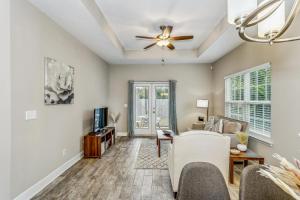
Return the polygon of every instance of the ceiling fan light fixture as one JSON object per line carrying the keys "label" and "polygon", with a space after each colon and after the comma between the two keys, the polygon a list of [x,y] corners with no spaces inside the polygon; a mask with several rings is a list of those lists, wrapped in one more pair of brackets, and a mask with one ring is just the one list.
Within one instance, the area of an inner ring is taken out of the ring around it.
{"label": "ceiling fan light fixture", "polygon": [[157,43],[158,46],[163,47],[164,47],[170,44],[170,41],[167,39],[163,40],[159,40]]}
{"label": "ceiling fan light fixture", "polygon": [[[278,9],[267,18],[259,23],[258,24],[258,36],[261,38],[270,38],[272,37],[280,31],[285,24],[285,2],[282,2]],[[258,18],[260,18],[265,15],[273,9],[273,7],[279,6],[278,5],[278,3],[271,6],[260,13],[258,14]],[[267,2],[268,0],[261,2],[260,6]]]}
{"label": "ceiling fan light fixture", "polygon": [[173,26],[160,26],[162,33],[158,35],[153,37],[145,36],[136,36],[136,38],[147,39],[155,40],[155,42],[143,48],[146,50],[156,45],[162,47],[166,47],[170,50],[175,50],[175,46],[171,43],[175,41],[180,41],[189,40],[193,39],[193,35],[177,36],[170,37],[173,29]]}

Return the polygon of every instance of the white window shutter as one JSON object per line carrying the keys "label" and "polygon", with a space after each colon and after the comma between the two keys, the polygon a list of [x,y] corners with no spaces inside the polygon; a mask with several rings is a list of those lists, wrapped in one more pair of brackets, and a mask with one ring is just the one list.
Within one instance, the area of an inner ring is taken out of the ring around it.
{"label": "white window shutter", "polygon": [[246,71],[231,75],[225,78],[225,116],[239,120],[247,121],[250,126],[250,132],[263,135],[269,137],[271,136],[271,66],[268,64],[266,64]]}

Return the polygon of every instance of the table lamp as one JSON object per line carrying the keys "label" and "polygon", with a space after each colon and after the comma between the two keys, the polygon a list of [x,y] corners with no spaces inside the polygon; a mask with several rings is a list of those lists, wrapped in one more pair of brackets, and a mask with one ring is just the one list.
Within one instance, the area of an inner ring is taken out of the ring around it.
{"label": "table lamp", "polygon": [[[209,101],[208,100],[198,99],[197,102],[197,107],[200,108],[207,108],[207,113],[206,120],[208,120],[208,116],[209,106]],[[200,117],[199,118],[200,120]]]}

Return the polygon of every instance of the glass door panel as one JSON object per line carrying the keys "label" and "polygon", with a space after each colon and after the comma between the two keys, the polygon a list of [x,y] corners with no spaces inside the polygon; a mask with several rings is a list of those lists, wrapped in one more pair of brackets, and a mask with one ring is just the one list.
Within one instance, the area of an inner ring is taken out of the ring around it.
{"label": "glass door panel", "polygon": [[149,97],[150,85],[136,85],[135,88],[135,114],[135,129],[136,134],[146,134],[150,132],[150,121],[149,114],[150,104]]}
{"label": "glass door panel", "polygon": [[154,90],[155,96],[154,105],[155,121],[156,122],[155,125],[156,129],[168,129],[169,127],[169,86],[165,84],[163,85],[156,85],[154,86]]}
{"label": "glass door panel", "polygon": [[148,83],[135,83],[134,88],[134,120],[135,135],[155,135],[157,129],[169,129],[169,87],[168,83]]}

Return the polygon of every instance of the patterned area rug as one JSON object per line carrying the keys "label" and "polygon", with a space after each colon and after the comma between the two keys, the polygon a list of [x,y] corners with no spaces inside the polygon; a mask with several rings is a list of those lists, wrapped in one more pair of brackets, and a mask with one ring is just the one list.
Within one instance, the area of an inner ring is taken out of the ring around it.
{"label": "patterned area rug", "polygon": [[167,149],[170,142],[161,142],[161,156],[159,159],[158,154],[158,149],[156,143],[152,142],[148,141],[150,142],[145,142],[141,143],[137,159],[135,164],[135,168],[138,169],[166,169],[168,168],[167,164],[167,160],[168,154]]}

